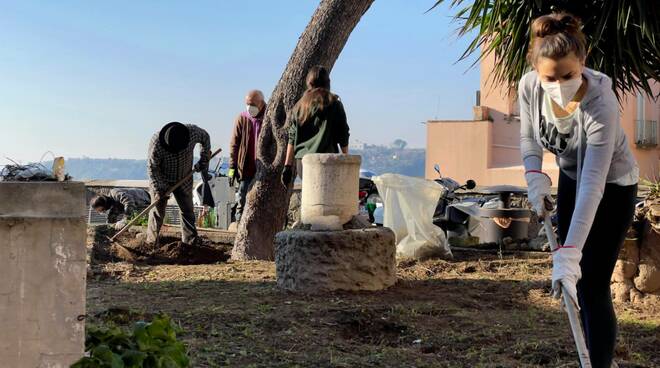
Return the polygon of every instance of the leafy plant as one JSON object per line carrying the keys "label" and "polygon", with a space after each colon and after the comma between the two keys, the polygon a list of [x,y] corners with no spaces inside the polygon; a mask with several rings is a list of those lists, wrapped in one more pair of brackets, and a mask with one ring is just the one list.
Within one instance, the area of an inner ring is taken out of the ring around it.
{"label": "leafy plant", "polygon": [[651,198],[655,198],[660,197],[660,180],[641,179],[640,184],[644,185],[644,186],[648,187],[649,191],[649,197]]}
{"label": "leafy plant", "polygon": [[[530,41],[531,22],[537,17],[555,11],[565,11],[580,17],[583,22],[589,54],[587,61],[588,66],[605,73],[613,79],[615,92],[621,98],[621,92],[642,91],[655,98],[650,81],[660,79],[660,4],[656,1],[624,0],[587,0],[581,1],[565,0],[451,0],[451,7],[459,8],[453,17],[459,24],[458,36],[475,35],[460,60],[466,59],[477,52],[481,58],[493,53],[496,59],[493,82],[506,84],[513,87],[528,69],[526,57]],[[437,0],[432,9],[448,0]]]}
{"label": "leafy plant", "polygon": [[71,366],[73,368],[185,368],[190,366],[190,361],[184,344],[176,339],[176,333],[182,330],[167,316],[157,316],[149,323],[141,321],[134,324],[132,331],[128,333],[118,327],[98,327],[92,326],[88,328],[86,337],[85,348],[87,355]]}
{"label": "leafy plant", "polygon": [[[147,226],[148,224],[148,216],[146,215],[142,216],[132,225],[137,226]],[[129,222],[133,220],[137,217],[138,217],[139,213],[134,213],[136,214],[131,215],[127,222]]]}

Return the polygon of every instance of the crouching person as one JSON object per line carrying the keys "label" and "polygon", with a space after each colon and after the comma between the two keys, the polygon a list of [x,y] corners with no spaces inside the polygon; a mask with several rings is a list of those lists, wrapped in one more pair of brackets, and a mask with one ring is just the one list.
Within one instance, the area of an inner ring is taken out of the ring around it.
{"label": "crouching person", "polygon": [[[200,159],[194,166],[195,171],[207,173],[211,154],[209,134],[204,130],[192,124],[185,125],[178,122],[171,122],[154,135],[150,143],[148,155],[148,170],[152,200],[157,203],[150,212],[149,217],[147,236],[147,243],[156,243],[163,223],[168,199],[166,192],[193,170],[194,149],[197,144],[201,144]],[[197,237],[193,201],[193,181],[192,176],[172,192],[181,212],[182,243],[192,244]]]}
{"label": "crouching person", "polygon": [[107,212],[108,223],[114,224],[115,229],[121,229],[137,214],[151,203],[151,199],[149,194],[146,190],[137,188],[117,188],[112,190],[106,195],[98,195],[91,199],[90,206],[99,213]]}

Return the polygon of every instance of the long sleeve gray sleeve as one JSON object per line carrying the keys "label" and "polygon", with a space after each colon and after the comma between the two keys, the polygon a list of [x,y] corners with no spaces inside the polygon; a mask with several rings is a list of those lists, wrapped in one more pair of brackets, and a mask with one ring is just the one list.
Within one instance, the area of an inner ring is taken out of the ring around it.
{"label": "long sleeve gray sleeve", "polygon": [[578,190],[574,212],[565,245],[575,245],[580,249],[584,246],[602,198],[607,180],[607,177],[612,160],[615,145],[617,130],[619,126],[619,118],[618,105],[604,105],[591,116],[582,112],[587,140],[587,146],[580,176],[580,186]]}
{"label": "long sleeve gray sleeve", "polygon": [[521,153],[524,166],[526,171],[533,170],[542,170],[543,149],[538,143],[535,136],[535,131],[533,125],[533,115],[532,115],[529,92],[524,87],[524,79],[520,81],[518,89],[518,98],[520,106],[521,141]]}

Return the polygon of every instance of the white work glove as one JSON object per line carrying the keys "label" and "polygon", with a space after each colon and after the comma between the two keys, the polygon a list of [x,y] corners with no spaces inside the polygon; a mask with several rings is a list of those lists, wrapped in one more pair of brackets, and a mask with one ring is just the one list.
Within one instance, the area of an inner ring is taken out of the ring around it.
{"label": "white work glove", "polygon": [[119,230],[120,230],[128,223],[124,220],[117,222],[114,225],[114,229]]}
{"label": "white work glove", "polygon": [[554,202],[551,195],[550,190],[552,182],[548,175],[540,171],[529,170],[525,175],[528,186],[528,199],[534,210],[540,218],[544,218],[546,214],[554,209]]}
{"label": "white work glove", "polygon": [[552,296],[557,299],[562,298],[562,285],[568,295],[563,295],[564,298],[568,297],[570,302],[572,300],[577,308],[580,309],[578,301],[576,285],[581,277],[580,261],[582,256],[581,250],[574,246],[566,245],[568,246],[561,246],[557,249],[553,251],[552,289]]}

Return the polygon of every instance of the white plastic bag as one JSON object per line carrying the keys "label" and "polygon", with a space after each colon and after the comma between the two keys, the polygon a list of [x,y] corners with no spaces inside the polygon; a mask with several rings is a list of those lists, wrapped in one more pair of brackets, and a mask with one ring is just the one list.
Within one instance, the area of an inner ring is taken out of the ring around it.
{"label": "white plastic bag", "polygon": [[379,194],[383,202],[384,213],[383,226],[390,228],[395,232],[397,244],[397,256],[418,259],[432,257],[453,258],[443,231],[433,224],[433,216],[440,197],[444,194],[444,188],[436,183],[424,179],[395,174],[384,174],[372,178],[378,189]]}

